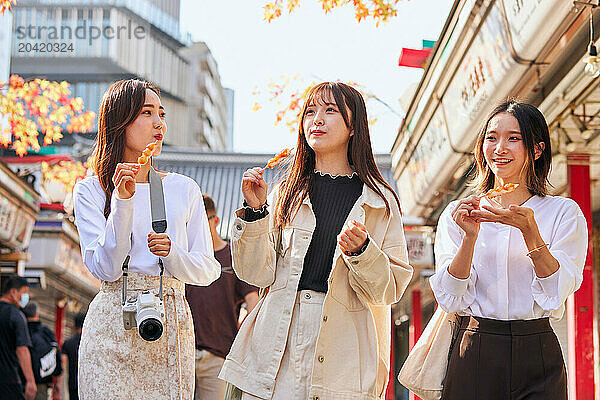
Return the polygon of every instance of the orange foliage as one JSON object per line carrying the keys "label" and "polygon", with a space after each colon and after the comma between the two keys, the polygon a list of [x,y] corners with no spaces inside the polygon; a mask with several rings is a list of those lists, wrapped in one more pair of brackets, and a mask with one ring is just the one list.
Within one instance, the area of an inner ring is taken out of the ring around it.
{"label": "orange foliage", "polygon": [[84,105],[81,98],[71,98],[70,83],[64,81],[60,83],[41,79],[35,79],[27,81],[17,75],[12,75],[8,82],[0,82],[0,145],[7,147],[10,145],[21,158],[30,149],[37,151],[41,148],[37,136],[43,134],[43,145],[49,145],[62,139],[63,129],[70,133],[75,132],[88,132],[92,130],[95,113],[84,111]]}
{"label": "orange foliage", "polygon": [[[319,0],[325,13],[329,13],[333,8],[345,5],[350,5],[354,7],[355,13],[355,19],[359,22],[371,18],[374,20],[377,26],[382,22],[387,22],[393,17],[397,16],[397,4],[402,0]],[[280,17],[285,6],[289,15],[299,6],[300,0],[274,0],[264,5],[264,18],[268,23]]]}
{"label": "orange foliage", "polygon": [[[307,84],[297,76],[291,78],[285,76],[281,76],[281,80],[277,83],[273,82],[269,83],[267,88],[268,92],[268,101],[275,104],[279,108],[276,112],[275,117],[275,126],[284,122],[291,132],[296,132],[304,103],[304,99],[312,87],[319,82],[313,81]],[[378,99],[375,95],[370,92],[364,87],[355,82],[349,81],[343,82],[352,86],[360,92],[367,104],[372,99]],[[255,100],[252,110],[257,111],[263,107]],[[258,96],[262,95],[261,91],[255,88],[253,95]],[[376,123],[376,118],[369,118],[369,124]],[[304,89],[294,89],[300,86]]]}
{"label": "orange foliage", "polygon": [[0,0],[0,15],[4,15],[4,14],[6,10],[10,11],[13,5],[16,4],[17,0]]}
{"label": "orange foliage", "polygon": [[78,161],[64,160],[52,165],[42,161],[41,171],[42,170],[44,180],[51,180],[62,184],[66,192],[69,193],[72,191],[75,184],[79,179],[83,179],[86,175],[88,170],[88,163],[82,163]]}

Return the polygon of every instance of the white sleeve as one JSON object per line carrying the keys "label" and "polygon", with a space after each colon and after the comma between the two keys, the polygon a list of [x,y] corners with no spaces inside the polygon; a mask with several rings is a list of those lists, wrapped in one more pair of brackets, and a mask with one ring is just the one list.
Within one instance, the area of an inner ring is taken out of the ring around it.
{"label": "white sleeve", "polygon": [[163,258],[165,269],[169,271],[174,277],[182,281],[190,284],[206,286],[213,282],[220,276],[221,270],[219,262],[215,259],[214,254],[213,245],[201,191],[194,181],[190,189],[191,193],[187,198],[191,198],[189,218],[186,224],[187,243],[187,249],[179,245],[172,240],[170,253]]}
{"label": "white sleeve", "polygon": [[461,244],[463,235],[461,229],[452,218],[451,214],[456,206],[457,202],[452,202],[446,208],[439,219],[436,234],[434,249],[435,254],[436,270],[435,274],[430,278],[430,284],[437,301],[442,309],[448,313],[452,313],[465,310],[471,306],[475,299],[475,283],[477,279],[476,271],[472,268],[470,276],[465,279],[460,279],[453,276],[448,272],[448,268],[456,255]]}
{"label": "white sleeve", "polygon": [[74,210],[79,237],[83,261],[92,274],[98,279],[111,282],[119,279],[122,273],[122,265],[131,248],[131,237],[133,221],[133,196],[129,199],[119,199],[114,191],[112,196],[111,212],[106,220],[104,216],[104,198],[100,201],[98,195],[94,194],[88,183],[84,182],[77,183],[74,189]]}
{"label": "white sleeve", "polygon": [[581,210],[575,202],[569,202],[570,206],[565,210],[549,243],[549,250],[552,255],[559,263],[559,269],[551,275],[544,278],[534,277],[531,286],[534,300],[543,310],[550,311],[558,309],[564,303],[568,296],[579,288],[583,279],[583,271],[587,253],[588,241],[588,235],[587,222]]}

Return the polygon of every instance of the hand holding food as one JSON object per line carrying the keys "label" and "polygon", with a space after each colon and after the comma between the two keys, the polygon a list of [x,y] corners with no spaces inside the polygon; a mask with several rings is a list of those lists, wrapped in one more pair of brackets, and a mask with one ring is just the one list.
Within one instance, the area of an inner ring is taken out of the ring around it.
{"label": "hand holding food", "polygon": [[492,199],[512,192],[516,189],[518,188],[519,184],[512,183],[508,183],[504,185],[496,188],[491,189],[485,193],[481,196],[479,197],[487,197],[488,199]]}

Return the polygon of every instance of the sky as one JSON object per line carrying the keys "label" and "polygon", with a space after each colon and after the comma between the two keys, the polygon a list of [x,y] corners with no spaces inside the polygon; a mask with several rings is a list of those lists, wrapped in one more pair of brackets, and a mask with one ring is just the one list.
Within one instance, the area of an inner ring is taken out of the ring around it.
{"label": "sky", "polygon": [[[371,21],[358,23],[354,18],[354,9],[349,5],[325,14],[317,0],[302,0],[299,7],[290,15],[285,14],[269,24],[263,19],[263,7],[267,0],[233,0],[205,1],[181,0],[181,30],[191,33],[193,40],[206,42],[217,62],[223,86],[235,90],[233,151],[247,153],[276,153],[284,147],[294,146],[297,137],[285,124],[275,125],[275,114],[281,107],[268,100],[266,95],[269,82],[280,82],[286,78],[293,78],[289,88],[302,89],[313,81],[337,80],[357,82],[390,106],[393,110],[372,99],[368,104],[369,119],[377,118],[370,128],[373,150],[377,153],[389,153],[404,114],[400,99],[410,85],[419,82],[424,70],[397,66],[402,47],[421,49],[423,39],[437,40],[452,6],[453,0],[404,0],[398,4],[398,16],[378,27]],[[260,110],[252,111],[254,102],[261,104]]]}

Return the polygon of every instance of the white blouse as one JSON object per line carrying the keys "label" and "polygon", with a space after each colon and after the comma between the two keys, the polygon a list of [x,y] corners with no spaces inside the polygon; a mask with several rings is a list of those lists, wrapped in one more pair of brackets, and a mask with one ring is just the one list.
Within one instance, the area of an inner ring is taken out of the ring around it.
{"label": "white blouse", "polygon": [[[586,219],[576,202],[568,198],[557,196],[533,196],[522,205],[533,209],[541,236],[561,266],[553,275],[543,278],[536,277],[532,260],[526,255],[528,251],[521,233],[517,228],[498,223],[482,223],[475,246],[470,276],[466,279],[459,279],[449,274],[448,268],[457,252],[464,233],[450,215],[459,201],[449,204],[439,219],[435,243],[436,272],[429,281],[439,305],[448,313],[456,312],[460,315],[469,315],[501,320],[524,320],[548,317],[559,320],[564,312],[564,303],[567,297],[580,287],[583,277],[583,271],[588,245],[588,233]],[[485,197],[480,204],[491,205]]]}
{"label": "white blouse", "polygon": [[[129,271],[151,275],[159,275],[158,257],[148,250],[147,235],[152,231],[149,187],[149,183],[136,183],[136,193],[129,199],[119,199],[115,190],[112,196],[111,205],[111,212],[108,218],[104,217],[105,196],[97,176],[91,176],[74,185],[74,209],[83,260],[92,274],[98,279],[111,282],[119,279],[122,274],[122,264],[128,254],[130,255]],[[166,233],[172,242],[169,254],[162,258],[165,269],[165,276],[171,276],[187,283],[199,285],[208,285],[219,277],[221,269],[219,263],[214,257],[212,242],[201,191],[196,182],[183,175],[168,173],[163,179],[167,227]]]}

